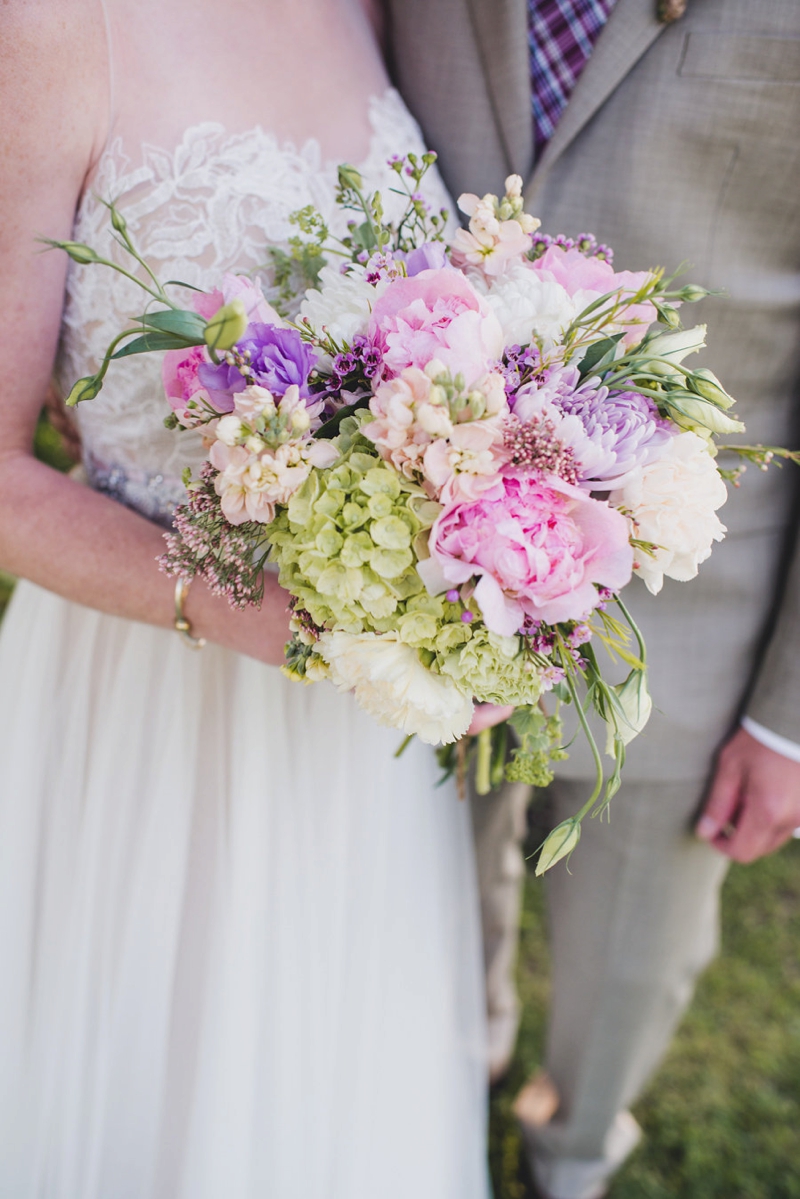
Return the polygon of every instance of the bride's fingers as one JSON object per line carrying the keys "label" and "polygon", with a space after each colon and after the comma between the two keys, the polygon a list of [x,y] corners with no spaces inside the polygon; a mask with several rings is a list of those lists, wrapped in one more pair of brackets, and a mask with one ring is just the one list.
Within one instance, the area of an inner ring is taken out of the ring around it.
{"label": "bride's fingers", "polygon": [[474,736],[486,729],[498,724],[509,718],[515,709],[513,705],[498,706],[494,704],[487,703],[475,705],[473,718],[468,730],[469,735]]}

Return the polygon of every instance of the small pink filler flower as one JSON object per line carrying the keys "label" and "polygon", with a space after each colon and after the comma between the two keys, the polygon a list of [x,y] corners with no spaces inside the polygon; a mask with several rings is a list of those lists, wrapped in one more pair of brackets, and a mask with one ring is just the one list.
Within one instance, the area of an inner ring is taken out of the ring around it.
{"label": "small pink filler flower", "polygon": [[549,623],[582,619],[596,606],[599,598],[595,583],[617,592],[630,581],[633,563],[628,521],[621,513],[553,475],[544,479],[507,477],[502,480],[504,494],[445,508],[432,527],[429,542],[430,558],[419,563],[418,571],[433,595],[480,575],[475,594],[488,629],[507,637],[519,630],[526,616]]}

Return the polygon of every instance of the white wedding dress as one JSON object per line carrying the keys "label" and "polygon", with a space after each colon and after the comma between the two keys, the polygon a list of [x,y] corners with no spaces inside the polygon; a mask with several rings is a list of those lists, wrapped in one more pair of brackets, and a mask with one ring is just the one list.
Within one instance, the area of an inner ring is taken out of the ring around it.
{"label": "white wedding dress", "polygon": [[[478,915],[468,810],[449,785],[439,788],[433,750],[415,743],[396,761],[399,734],[379,727],[327,684],[303,687],[260,663],[211,646],[195,654],[172,632],[103,615],[21,582],[7,612],[0,639],[0,1196],[14,1199],[485,1199],[485,1057]],[[175,152],[113,144],[103,155],[93,192],[119,201],[138,245],[161,276],[211,288],[224,270],[250,270],[264,261],[266,244],[286,241],[289,213],[310,201],[331,214],[336,175],[313,142],[294,150],[259,129],[230,137],[217,125],[189,128]],[[183,464],[202,458],[195,435],[167,432],[158,361],[136,357],[112,367],[103,396],[79,410],[90,483],[155,520],[169,520]],[[103,268],[70,269],[60,365],[65,383],[89,372],[107,340],[139,302],[127,283]],[[362,169],[369,187],[391,184],[386,157],[420,145],[418,132],[395,92],[372,105],[373,147]],[[112,253],[107,212],[91,193],[80,208],[74,237]]]}

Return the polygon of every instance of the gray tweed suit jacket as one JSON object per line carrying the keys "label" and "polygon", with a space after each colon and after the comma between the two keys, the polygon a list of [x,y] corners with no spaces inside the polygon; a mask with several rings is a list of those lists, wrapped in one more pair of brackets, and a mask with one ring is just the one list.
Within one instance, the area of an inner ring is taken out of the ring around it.
{"label": "gray tweed suit jacket", "polygon": [[[618,269],[693,264],[687,277],[728,294],[683,310],[684,323],[707,322],[709,346],[703,358],[737,398],[748,443],[800,446],[800,196],[800,0],[689,0],[685,16],[665,26],[656,19],[655,0],[619,0],[541,161],[533,163],[525,0],[388,0],[390,45],[396,81],[435,151],[450,191],[502,192],[504,176],[514,170],[527,180],[528,205],[550,233],[591,231],[615,248]],[[629,747],[628,779],[700,779],[708,771],[710,755],[744,710],[771,730],[800,743],[800,553],[794,553],[799,468],[789,465],[763,473],[751,466],[720,512],[729,534],[689,584],[667,580],[662,595],[653,599],[636,580],[631,589],[633,609],[648,639],[655,711],[647,732]],[[564,773],[580,778],[590,766],[578,747]]]}

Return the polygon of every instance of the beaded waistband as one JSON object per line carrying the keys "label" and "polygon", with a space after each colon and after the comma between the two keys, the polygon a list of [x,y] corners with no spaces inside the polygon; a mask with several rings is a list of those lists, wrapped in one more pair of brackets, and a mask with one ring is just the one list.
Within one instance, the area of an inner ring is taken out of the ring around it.
{"label": "beaded waistband", "polygon": [[99,492],[136,511],[148,519],[167,528],[171,528],[174,509],[187,498],[185,489],[180,479],[172,476],[124,467],[117,464],[106,464],[90,457],[84,462],[89,485]]}

